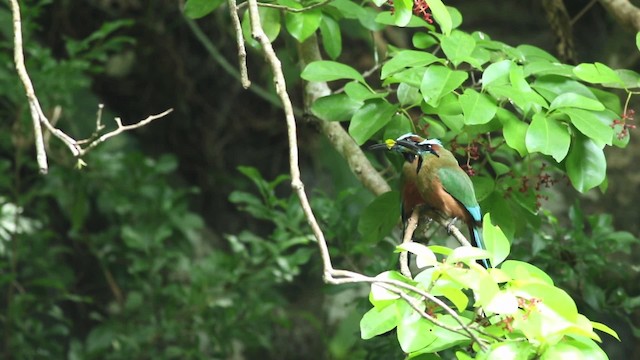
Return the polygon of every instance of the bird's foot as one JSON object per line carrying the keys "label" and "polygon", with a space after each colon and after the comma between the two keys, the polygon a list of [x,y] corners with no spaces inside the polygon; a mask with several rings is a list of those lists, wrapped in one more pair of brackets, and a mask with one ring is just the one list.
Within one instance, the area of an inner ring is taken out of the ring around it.
{"label": "bird's foot", "polygon": [[448,222],[446,226],[446,229],[449,235],[450,234],[452,233],[452,228],[454,224],[457,220],[457,217],[454,217]]}

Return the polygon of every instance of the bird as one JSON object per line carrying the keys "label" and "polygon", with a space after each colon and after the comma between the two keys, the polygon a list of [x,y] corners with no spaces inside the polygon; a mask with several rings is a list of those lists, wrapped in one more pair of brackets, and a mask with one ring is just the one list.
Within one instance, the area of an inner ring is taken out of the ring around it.
{"label": "bird", "polygon": [[[450,226],[457,219],[463,220],[468,227],[472,245],[481,249],[485,249],[480,229],[482,217],[481,210],[475,195],[474,187],[467,173],[461,168],[453,153],[443,147],[439,139],[425,139],[413,133],[407,133],[394,140],[389,138],[382,144],[376,144],[370,148],[377,149],[385,147],[392,152],[398,152],[402,154],[405,160],[402,171],[402,187],[401,194],[403,223],[416,206],[424,205],[445,219],[451,219]],[[491,268],[489,259],[483,259],[479,262],[486,268]]]}

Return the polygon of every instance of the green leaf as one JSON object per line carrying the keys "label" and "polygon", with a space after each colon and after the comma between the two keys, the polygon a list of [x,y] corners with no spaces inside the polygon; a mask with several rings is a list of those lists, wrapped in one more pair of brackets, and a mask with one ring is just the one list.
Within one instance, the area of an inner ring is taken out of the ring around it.
{"label": "green leaf", "polygon": [[608,334],[615,338],[619,341],[621,341],[616,331],[615,331],[608,326],[604,324],[597,322],[591,321],[591,322],[593,329],[599,330]]}
{"label": "green leaf", "polygon": [[541,354],[540,359],[543,360],[570,359],[608,360],[606,353],[592,340],[585,337],[572,335],[572,336],[566,338],[549,348]]}
{"label": "green leaf", "polygon": [[443,38],[441,42],[442,49],[447,57],[456,67],[461,63],[469,58],[473,52],[476,43],[473,37],[467,33],[456,30],[455,29],[450,35]]}
{"label": "green leaf", "polygon": [[396,306],[387,306],[380,309],[375,307],[374,307],[364,314],[360,322],[360,326],[361,338],[365,340],[372,338],[378,335],[383,334],[393,329],[397,326],[399,314]]}
{"label": "green leaf", "polygon": [[364,106],[357,110],[352,118],[348,128],[349,133],[354,139],[358,145],[362,145],[366,141],[370,139],[374,134],[385,126],[390,121],[397,110],[396,106],[392,105],[385,101],[378,99],[367,102]]}
{"label": "green leaf", "polygon": [[421,84],[423,78],[427,68],[421,67],[416,68],[410,68],[399,72],[391,76],[384,80],[384,86],[393,83],[398,83],[402,82],[415,87],[419,88]]}
{"label": "green leaf", "polygon": [[549,110],[568,107],[577,108],[588,110],[599,111],[606,109],[603,104],[597,100],[592,99],[575,93],[562,93],[552,101],[549,107]]}
{"label": "green leaf", "polygon": [[[640,88],[640,74],[632,70],[624,69],[614,70],[622,80],[622,84],[619,88],[629,89]],[[617,87],[616,85],[612,87]]]}
{"label": "green leaf", "polygon": [[319,98],[312,104],[311,109],[312,114],[325,121],[346,121],[350,119],[356,111],[364,105],[364,102],[352,99],[346,93],[342,93],[338,94],[333,94]]}
{"label": "green leaf", "polygon": [[419,32],[414,34],[412,38],[412,42],[413,46],[419,49],[425,49],[429,48],[434,45],[438,44],[438,40],[433,36],[427,33],[421,32]]}
{"label": "green leaf", "polygon": [[548,106],[547,102],[537,93],[532,89],[529,83],[524,76],[524,71],[522,66],[511,66],[509,74],[509,78],[514,90],[518,91],[509,97],[526,113],[530,111],[539,112],[543,108],[547,108]]}
{"label": "green leaf", "polygon": [[365,16],[366,16],[365,11],[363,7],[349,0],[334,0],[327,5],[327,7],[334,8],[342,17],[350,19],[355,19],[357,20]]}
{"label": "green leaf", "polygon": [[412,308],[407,305],[406,310],[398,323],[397,330],[397,336],[399,344],[404,352],[408,353],[420,350],[436,341],[436,337],[434,335],[435,325],[423,318]]}
{"label": "green leaf", "polygon": [[409,242],[401,244],[396,247],[396,252],[401,251],[406,251],[415,255],[416,255],[416,264],[418,268],[423,268],[427,266],[435,266],[438,262],[436,257],[432,250],[426,246],[426,245],[414,242]]}
{"label": "green leaf", "polygon": [[321,60],[323,61],[316,61],[308,64],[302,72],[301,76],[304,80],[321,82],[326,81],[331,81],[341,79],[350,79],[365,83],[364,77],[355,69],[347,65],[333,61]]}
{"label": "green leaf", "polygon": [[567,155],[571,140],[567,127],[561,124],[555,119],[546,117],[541,113],[536,113],[527,131],[526,138],[526,145],[529,152],[540,152],[544,154],[552,156],[558,162],[562,161]]}
{"label": "green leaf", "polygon": [[[375,307],[380,308],[386,307],[394,304],[396,299],[400,299],[400,295],[396,293],[386,289],[386,288],[375,283],[372,283],[371,288],[369,299],[370,301]],[[378,280],[394,280],[404,282],[414,285],[416,283],[409,279],[408,279],[398,272],[396,271],[388,271],[381,273],[375,277]]]}
{"label": "green leaf", "polygon": [[504,261],[510,253],[510,243],[499,226],[493,224],[489,213],[486,213],[483,219],[483,238],[486,248],[491,254],[491,264],[495,267]]}
{"label": "green leaf", "polygon": [[423,98],[427,104],[436,107],[442,97],[456,89],[467,79],[468,75],[467,71],[453,71],[446,67],[438,65],[434,65],[427,68],[420,85],[420,88]]}
{"label": "green leaf", "polygon": [[636,35],[636,46],[639,51],[640,51],[640,33],[639,31]]}
{"label": "green leaf", "polygon": [[492,345],[484,358],[489,359],[512,360],[527,360],[535,357],[536,351],[532,344],[528,342],[518,341],[520,342],[499,342]]}
{"label": "green leaf", "polygon": [[457,308],[459,312],[463,312],[467,307],[469,303],[469,299],[467,295],[457,286],[453,283],[447,280],[439,280],[431,289],[431,294],[435,296],[443,296],[447,298]]}
{"label": "green leaf", "polygon": [[583,134],[593,140],[602,147],[604,144],[611,145],[614,129],[610,126],[602,121],[592,112],[585,110],[574,108],[564,108],[560,110],[569,116],[573,125]]}
{"label": "green leaf", "polygon": [[509,83],[509,73],[513,63],[511,60],[503,60],[498,62],[490,64],[484,71],[482,75],[482,88],[484,89],[488,86],[492,84],[499,85],[504,85]]}
{"label": "green leaf", "polygon": [[602,148],[597,145],[594,141],[583,136],[577,135],[574,140],[570,151],[567,157],[566,165],[567,173],[571,182],[576,189],[581,192],[585,192],[599,185],[605,180],[606,174],[606,159]]}
{"label": "green leaf", "polygon": [[423,67],[431,64],[435,62],[442,62],[443,60],[427,52],[412,50],[402,50],[393,56],[393,58],[388,61],[382,66],[381,75],[381,79],[384,79],[397,72],[406,68],[415,67]]}
{"label": "green leaf", "polygon": [[322,43],[325,50],[328,55],[334,60],[340,56],[342,49],[342,41],[340,27],[337,21],[331,17],[325,14],[322,15],[322,20],[320,24],[320,31],[322,38]]}
{"label": "green leaf", "polygon": [[512,292],[508,291],[501,290],[496,294],[484,308],[486,311],[497,314],[511,315],[516,313],[518,310],[518,299]]}
{"label": "green leaf", "polygon": [[538,47],[530,45],[524,44],[525,45],[520,45],[516,48],[525,58],[526,62],[539,61],[544,60],[553,63],[560,63],[560,61],[556,58],[544,50]]}
{"label": "green leaf", "polygon": [[413,125],[410,119],[403,113],[396,113],[392,118],[390,122],[385,126],[383,139],[395,139],[402,135],[412,131],[413,129]]}
{"label": "green leaf", "polygon": [[605,84],[622,84],[622,81],[616,72],[604,64],[597,62],[592,64],[588,63],[582,63],[575,67],[573,71],[576,76],[580,79],[584,81],[592,83]]}
{"label": "green leaf", "polygon": [[557,75],[565,77],[570,78],[574,77],[573,70],[573,66],[565,64],[557,63],[551,63],[545,60],[539,61],[529,62],[524,65],[524,72],[525,76],[536,75],[536,76],[551,75]]}
{"label": "green leaf", "polygon": [[491,177],[485,176],[479,175],[481,176],[475,176],[471,177],[472,182],[474,186],[476,197],[479,202],[483,200],[491,194],[494,190],[495,186],[495,180]]}
{"label": "green leaf", "polygon": [[384,92],[378,93],[374,92],[369,88],[358,82],[353,81],[346,84],[344,89],[346,94],[352,99],[358,101],[363,101],[372,99],[377,98],[384,98],[389,92]]}
{"label": "green leaf", "polygon": [[412,86],[405,83],[399,83],[397,90],[397,94],[398,100],[402,106],[411,106],[419,104],[422,100],[422,96],[421,96],[418,88]]}
{"label": "green leaf", "polygon": [[479,93],[475,90],[468,87],[460,97],[459,100],[463,112],[465,124],[470,125],[476,125],[485,124],[492,120],[496,113],[497,109],[495,102],[484,94]]}
{"label": "green leaf", "polygon": [[507,260],[501,265],[500,269],[509,275],[513,280],[532,281],[536,281],[551,285],[553,285],[553,281],[550,276],[540,269],[528,263],[522,261],[512,260]]}
{"label": "green leaf", "polygon": [[188,17],[192,19],[197,19],[203,17],[207,15],[213,11],[222,4],[224,0],[187,0],[185,4],[184,10],[184,14]]}
{"label": "green leaf", "polygon": [[[322,20],[322,12],[318,9],[314,9],[302,12],[296,13],[288,11],[284,13],[285,25],[290,34],[301,43],[310,37],[320,27],[320,23]],[[294,8],[301,8],[303,5],[295,1],[291,0],[285,2],[285,4]],[[285,0],[279,0],[280,4]],[[297,4],[294,6],[290,5]]]}
{"label": "green leaf", "polygon": [[[511,288],[515,292],[517,296],[521,296],[527,299],[538,299],[542,301],[536,305],[536,309],[544,316],[548,318],[552,318],[556,315],[571,323],[575,323],[578,318],[577,306],[571,297],[563,290],[552,285],[539,282],[518,282],[512,284]],[[547,313],[547,310],[551,311],[553,313]],[[550,323],[548,327],[554,327]]]}
{"label": "green leaf", "polygon": [[363,237],[363,241],[369,243],[380,241],[384,236],[388,235],[398,222],[400,211],[399,193],[396,190],[382,194],[375,199],[363,210],[358,223],[358,231]]}
{"label": "green leaf", "polygon": [[[260,7],[259,10],[260,21],[264,31],[271,43],[278,37],[281,29],[280,11],[272,8]],[[248,10],[244,14],[242,24],[242,28],[245,41],[254,47],[259,47],[259,44],[252,36],[250,21]]]}
{"label": "green leaf", "polygon": [[498,108],[496,115],[503,126],[503,135],[508,146],[515,150],[523,157],[527,155],[528,151],[526,145],[526,135],[529,125],[525,122],[519,119],[511,112],[503,108]]}
{"label": "green leaf", "polygon": [[451,16],[448,10],[441,0],[429,0],[428,3],[430,8],[433,15],[434,20],[439,24],[443,34],[445,35],[449,35],[453,27],[453,24]]}
{"label": "green leaf", "polygon": [[394,8],[394,24],[399,27],[403,27],[407,25],[410,21],[412,17],[413,4],[413,0],[395,0],[393,4]]}

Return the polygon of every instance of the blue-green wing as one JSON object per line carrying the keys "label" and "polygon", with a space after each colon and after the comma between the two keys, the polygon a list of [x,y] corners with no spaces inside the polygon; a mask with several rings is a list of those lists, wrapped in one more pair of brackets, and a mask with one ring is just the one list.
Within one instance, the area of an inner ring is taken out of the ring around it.
{"label": "blue-green wing", "polygon": [[477,201],[472,181],[466,173],[459,167],[455,166],[456,167],[441,167],[438,171],[438,176],[444,189],[453,197],[465,206],[465,207],[476,221],[481,221],[481,215],[480,208]]}

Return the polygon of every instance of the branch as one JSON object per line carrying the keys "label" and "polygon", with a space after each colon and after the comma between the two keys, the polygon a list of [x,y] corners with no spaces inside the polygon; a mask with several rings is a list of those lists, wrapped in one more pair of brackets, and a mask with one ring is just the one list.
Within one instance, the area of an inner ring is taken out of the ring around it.
{"label": "branch", "polygon": [[459,242],[461,246],[472,246],[471,244],[462,233],[455,225],[449,223],[444,219],[440,217],[437,217],[436,221],[442,226],[449,231],[452,236]]}
{"label": "branch", "polygon": [[[345,158],[349,167],[361,183],[375,195],[380,195],[391,190],[388,184],[372,165],[366,157],[361,149],[339,123],[319,120],[315,120],[314,122],[336,150]],[[315,34],[299,45],[299,51],[301,67],[305,66],[309,63],[321,59],[317,37]],[[317,98],[331,94],[331,91],[325,82],[307,82],[305,89],[305,112],[308,112],[311,105]]]}
{"label": "branch", "polygon": [[[118,116],[114,119],[117,125],[117,129],[110,132],[104,134],[94,140],[89,141],[87,146],[84,148],[80,148],[79,156],[83,156],[89,151],[96,146],[110,138],[119,134],[126,131],[142,127],[157,119],[161,118],[167,115],[173,111],[173,109],[168,109],[161,113],[154,115],[150,115],[145,119],[133,124],[129,125],[123,125],[121,120]],[[98,119],[97,123],[100,127],[100,115],[98,115]],[[79,145],[83,142],[81,141],[74,142]]]}
{"label": "branch", "polygon": [[[408,220],[405,228],[404,229],[403,241],[402,242],[403,244],[407,243],[412,242],[412,238],[415,231],[417,227],[419,218],[419,208],[417,205],[413,210],[411,215]],[[399,258],[400,268],[400,272],[405,276],[412,279],[412,274],[409,265],[409,256],[407,251],[401,251]]]}
{"label": "branch", "polygon": [[235,0],[228,0],[228,5],[230,14],[232,21],[233,27],[236,37],[237,46],[238,50],[238,56],[241,79],[242,86],[246,89],[250,88],[251,83],[248,77],[248,72],[246,58],[247,56],[241,27],[241,23],[238,14],[238,9]]}
{"label": "branch", "polygon": [[640,31],[640,9],[627,0],[598,0],[607,10],[610,14],[614,16],[621,25],[628,28],[632,31],[636,32]]}
{"label": "branch", "polygon": [[[18,75],[25,89],[33,123],[35,144],[36,146],[36,157],[40,172],[45,175],[48,171],[47,156],[45,146],[45,138],[42,131],[43,124],[49,131],[52,134],[65,144],[74,157],[79,157],[85,154],[91,149],[111,137],[119,134],[125,131],[137,128],[145,125],[156,119],[163,117],[172,111],[172,109],[167,110],[157,115],[151,115],[146,119],[132,125],[123,125],[119,118],[115,118],[118,128],[97,138],[97,134],[104,127],[100,124],[101,118],[102,107],[99,108],[95,135],[96,137],[89,140],[82,141],[78,141],[57,128],[53,125],[59,117],[60,109],[56,108],[52,122],[45,116],[35,92],[34,87],[26,68],[24,60],[23,43],[20,9],[17,0],[10,0],[13,20],[14,40],[14,61]],[[88,144],[83,148],[83,144]]]}
{"label": "branch", "polygon": [[[273,4],[269,3],[258,2],[258,7],[265,7],[278,9],[294,13],[299,13],[307,11],[324,6],[334,0],[325,0],[320,2],[306,7],[300,8],[294,8],[282,5]],[[250,2],[245,2],[237,6],[238,9],[243,9],[248,3],[250,7]],[[235,8],[235,3],[234,6]]]}
{"label": "branch", "polygon": [[25,67],[24,60],[20,9],[17,0],[10,0],[13,20],[14,40],[14,60],[17,72],[26,92],[32,117],[34,130],[34,136],[37,154],[36,156],[39,169],[41,174],[46,174],[48,171],[47,157],[44,145],[44,141],[40,121],[40,115],[42,112],[31,81]]}

